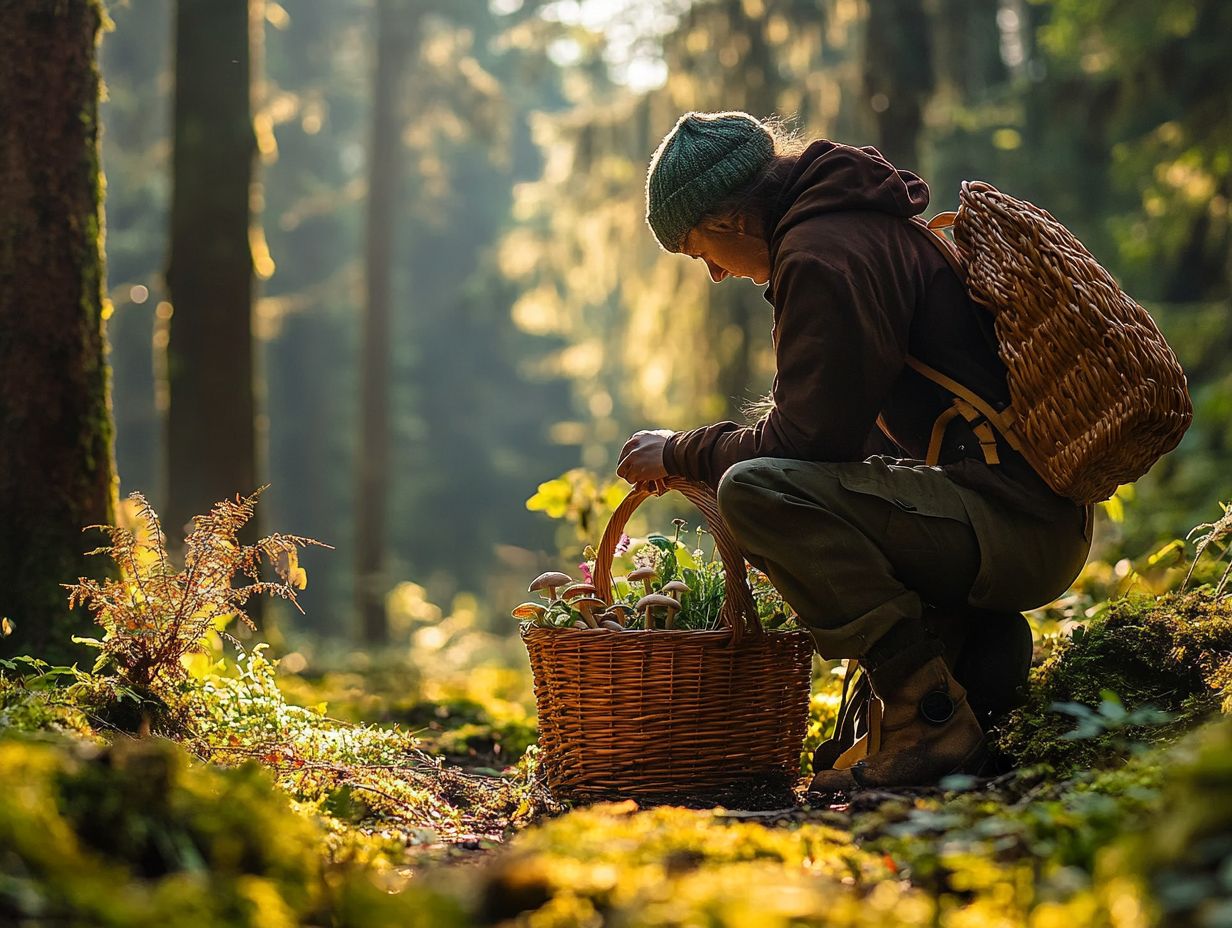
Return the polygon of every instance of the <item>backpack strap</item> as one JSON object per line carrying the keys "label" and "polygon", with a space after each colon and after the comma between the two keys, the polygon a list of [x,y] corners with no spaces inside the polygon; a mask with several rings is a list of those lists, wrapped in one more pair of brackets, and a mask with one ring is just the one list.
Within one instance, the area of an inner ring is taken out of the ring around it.
{"label": "backpack strap", "polygon": [[918,216],[910,218],[911,224],[927,234],[928,238],[940,251],[962,282],[966,284],[967,274],[957,247],[946,235],[944,230],[953,226],[957,213],[952,211],[941,213],[926,222]]}
{"label": "backpack strap", "polygon": [[[1021,451],[1021,442],[1016,431],[1017,415],[1011,406],[999,412],[988,403],[963,385],[913,356],[908,355],[905,360],[907,365],[920,374],[954,395],[956,412],[969,422],[979,441],[989,464],[998,462],[989,459],[990,454],[995,457],[995,436],[991,432],[990,424],[1000,432],[1013,450]],[[939,453],[940,440],[935,422],[933,436]],[[930,451],[934,449],[930,440]]]}
{"label": "backpack strap", "polygon": [[[942,412],[934,423],[925,462],[932,466],[939,460],[942,440],[949,423],[960,414],[970,425],[978,440],[986,463],[993,465],[999,463],[994,427],[999,431],[1013,450],[1021,452],[1021,441],[1016,431],[1018,416],[1012,405],[999,412],[970,389],[911,355],[907,355],[905,360],[908,366],[953,395],[953,405]],[[961,281],[966,285],[967,275],[958,249],[943,231],[953,226],[957,213],[950,211],[941,213],[926,222],[919,217],[912,217],[911,224],[921,230],[942,254]]]}

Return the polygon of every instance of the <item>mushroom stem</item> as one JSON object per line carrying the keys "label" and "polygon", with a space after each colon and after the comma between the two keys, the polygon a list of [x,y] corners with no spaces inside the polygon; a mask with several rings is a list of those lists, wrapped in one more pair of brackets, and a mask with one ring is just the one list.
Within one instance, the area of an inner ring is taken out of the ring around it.
{"label": "mushroom stem", "polygon": [[598,622],[594,614],[596,608],[603,608],[605,604],[600,598],[589,596],[579,596],[572,601],[571,606],[579,611],[584,617],[586,625],[591,628],[598,628]]}
{"label": "mushroom stem", "polygon": [[608,609],[607,614],[623,627],[628,626],[630,616],[633,611],[624,603],[614,603]]}
{"label": "mushroom stem", "polygon": [[638,610],[645,608],[645,627],[648,631],[654,628],[653,611],[654,607],[662,607],[668,610],[665,627],[671,629],[674,624],[674,611],[679,608],[679,604],[669,596],[651,593],[639,600],[637,604]]}

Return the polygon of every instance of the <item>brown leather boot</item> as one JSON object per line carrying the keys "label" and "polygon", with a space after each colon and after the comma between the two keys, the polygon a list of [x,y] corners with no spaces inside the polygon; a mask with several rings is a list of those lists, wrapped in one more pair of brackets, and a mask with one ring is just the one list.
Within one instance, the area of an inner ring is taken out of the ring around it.
{"label": "brown leather boot", "polygon": [[974,607],[944,608],[925,606],[923,618],[924,627],[942,644],[942,655],[955,678],[967,692],[968,703],[984,731],[988,733],[1010,710],[1026,702],[1034,645],[1031,627],[1023,613],[979,609]]}
{"label": "brown leather boot", "polygon": [[914,648],[901,651],[869,670],[873,691],[883,704],[876,747],[870,755],[847,768],[818,771],[808,789],[813,793],[849,792],[863,788],[886,788],[931,785],[950,774],[977,770],[985,758],[985,739],[980,726],[967,703],[965,689],[952,677],[942,657],[935,652],[930,656]]}

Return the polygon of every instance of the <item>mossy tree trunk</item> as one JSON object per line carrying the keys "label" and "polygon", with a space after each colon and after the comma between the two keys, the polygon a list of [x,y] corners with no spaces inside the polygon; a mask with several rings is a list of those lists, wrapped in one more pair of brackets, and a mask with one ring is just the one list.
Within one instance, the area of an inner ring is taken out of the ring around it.
{"label": "mossy tree trunk", "polygon": [[0,654],[30,653],[56,662],[78,655],[69,635],[88,631],[90,617],[69,612],[61,584],[110,570],[106,560],[84,554],[102,542],[81,531],[85,525],[113,522],[116,490],[104,323],[105,315],[98,125],[99,77],[95,55],[104,16],[99,0],[0,0],[0,616],[10,619],[15,633],[0,640]]}
{"label": "mossy tree trunk", "polygon": [[355,594],[362,638],[368,644],[383,644],[388,638],[385,596],[388,584],[384,569],[388,530],[385,516],[388,500],[390,444],[390,340],[393,299],[393,247],[403,168],[401,133],[403,129],[402,92],[417,39],[420,10],[405,0],[378,0],[376,15],[376,60],[373,71],[373,110],[365,241],[366,302],[363,320],[361,356],[361,429],[358,457]]}
{"label": "mossy tree trunk", "polygon": [[[258,484],[253,326],[254,270],[249,234],[256,145],[251,106],[252,34],[262,0],[179,0],[176,7],[173,182],[169,259],[166,280],[173,309],[166,360],[169,401],[167,428],[168,497],[163,520],[172,545],[181,540],[183,526],[218,500],[252,492]],[[245,537],[254,538],[258,530],[254,519]]]}

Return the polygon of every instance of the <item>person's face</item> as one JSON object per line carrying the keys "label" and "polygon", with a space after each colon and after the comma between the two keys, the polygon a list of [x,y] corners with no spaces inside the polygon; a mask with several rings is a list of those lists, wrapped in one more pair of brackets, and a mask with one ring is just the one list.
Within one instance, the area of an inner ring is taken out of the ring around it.
{"label": "person's face", "polygon": [[712,281],[719,282],[729,277],[746,277],[758,285],[769,282],[770,261],[767,243],[759,236],[751,233],[740,220],[734,221],[723,220],[713,222],[703,221],[686,235],[681,253],[706,262]]}

